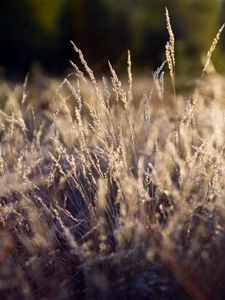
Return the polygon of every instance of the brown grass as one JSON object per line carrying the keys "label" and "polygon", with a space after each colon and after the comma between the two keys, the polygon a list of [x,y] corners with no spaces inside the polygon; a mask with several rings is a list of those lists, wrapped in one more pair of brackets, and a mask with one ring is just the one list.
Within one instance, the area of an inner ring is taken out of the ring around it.
{"label": "brown grass", "polygon": [[[48,83],[47,88],[39,88],[29,92],[29,82],[13,88],[1,83],[3,109],[0,113],[0,264],[0,299],[225,299],[224,281],[225,269],[224,261],[225,217],[225,157],[224,153],[225,135],[225,124],[223,99],[225,83],[217,74],[207,76],[196,82],[191,96],[166,93],[164,85],[164,63],[155,73],[140,95],[136,88],[132,73],[130,53],[128,51],[128,84],[121,82],[110,63],[111,79],[97,80],[79,49],[74,44],[74,49],[79,55],[87,77],[73,64],[75,73],[68,76],[61,84],[55,81]],[[168,12],[167,25],[170,37],[167,49],[167,62],[175,90],[175,65],[173,37]],[[52,91],[57,91],[53,98]]]}

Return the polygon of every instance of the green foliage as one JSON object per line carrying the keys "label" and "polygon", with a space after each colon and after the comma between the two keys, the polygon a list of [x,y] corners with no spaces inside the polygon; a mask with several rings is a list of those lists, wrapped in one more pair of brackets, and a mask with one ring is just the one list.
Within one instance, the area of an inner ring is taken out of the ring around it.
{"label": "green foliage", "polygon": [[177,3],[180,21],[179,23],[183,32],[183,36],[186,41],[188,46],[192,49],[198,52],[202,52],[207,50],[212,42],[213,39],[218,27],[218,20],[219,14],[221,7],[221,2],[213,0],[207,0],[203,1],[199,0],[183,0],[181,5]]}
{"label": "green foliage", "polygon": [[56,31],[58,23],[59,18],[64,1],[60,0],[31,0],[33,1],[28,1],[27,4],[30,7],[31,11],[32,17],[38,29],[44,33],[53,33]]}
{"label": "green foliage", "polygon": [[[186,59],[178,60],[178,69],[185,71],[189,68],[188,64],[193,58],[199,62],[197,68],[200,64],[200,56],[207,51],[219,26],[221,17],[224,13],[224,9],[220,0],[173,0],[169,1],[147,0],[126,0],[122,1],[110,0],[14,0],[12,5],[11,1],[1,0],[0,7],[0,36],[1,40],[0,51],[0,64],[11,70],[28,70],[32,62],[39,61],[49,69],[60,69],[70,56],[69,47],[70,38],[84,50],[89,61],[95,69],[101,71],[103,66],[107,65],[107,59],[117,62],[123,61],[128,47],[136,58],[137,65],[147,64],[148,68],[157,66],[162,61],[167,35],[165,21],[165,5],[170,11],[172,26],[175,33],[177,45],[177,57],[186,57]],[[215,61],[221,61],[222,55],[220,50],[217,54]]]}

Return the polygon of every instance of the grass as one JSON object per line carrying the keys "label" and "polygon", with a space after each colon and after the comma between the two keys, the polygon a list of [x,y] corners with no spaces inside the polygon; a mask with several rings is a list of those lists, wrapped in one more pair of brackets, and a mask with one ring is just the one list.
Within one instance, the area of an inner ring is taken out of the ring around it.
{"label": "grass", "polygon": [[[5,83],[1,84],[2,106],[0,122],[0,263],[0,299],[225,299],[224,277],[225,273],[224,255],[225,251],[225,160],[224,149],[225,141],[224,80],[217,74],[206,75],[207,64],[204,69],[204,76],[195,81],[192,91],[184,94],[176,92],[174,40],[168,12],[167,22],[170,39],[166,48],[166,55],[173,88],[172,94],[164,83],[165,62],[156,72],[143,90],[141,96],[132,74],[130,53],[128,53],[128,83],[122,83],[110,63],[111,79],[97,80],[85,60],[81,51],[73,45],[80,58],[85,74],[73,63],[74,73],[69,75],[62,82],[50,81],[29,91],[29,83],[13,88]],[[207,65],[219,38],[217,36],[208,55]]]}

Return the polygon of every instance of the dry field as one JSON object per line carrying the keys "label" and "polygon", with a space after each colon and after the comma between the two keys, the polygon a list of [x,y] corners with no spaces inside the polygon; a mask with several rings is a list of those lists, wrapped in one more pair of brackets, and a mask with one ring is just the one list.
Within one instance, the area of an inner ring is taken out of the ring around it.
{"label": "dry field", "polygon": [[[0,299],[200,299],[225,299],[225,293],[225,132],[225,80],[216,73],[208,74],[206,67],[200,80],[192,80],[191,88],[183,93],[177,92],[175,73],[174,44],[172,29],[167,14],[167,23],[170,38],[166,48],[166,61],[153,75],[152,79],[139,80],[136,85],[132,75],[130,56],[128,52],[128,81],[122,84],[110,64],[111,78],[97,80],[85,61],[80,50],[73,46],[80,58],[84,74],[73,64],[74,72],[61,82],[46,79],[36,83],[35,87],[30,87],[26,80],[23,87],[1,82],[0,141]],[[217,35],[208,54],[209,59],[219,38]]]}

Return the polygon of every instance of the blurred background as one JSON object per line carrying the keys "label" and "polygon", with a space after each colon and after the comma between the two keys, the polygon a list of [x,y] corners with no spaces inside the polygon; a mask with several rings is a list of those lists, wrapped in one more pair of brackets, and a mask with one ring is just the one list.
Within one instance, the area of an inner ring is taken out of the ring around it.
{"label": "blurred background", "polygon": [[[190,72],[195,72],[201,68],[201,59],[207,52],[217,31],[225,19],[225,5],[223,1],[217,0],[127,0],[120,1],[113,0],[0,0],[0,77],[24,78],[28,71],[38,69],[43,70],[49,74],[60,75],[66,73],[69,67],[69,59],[76,61],[77,57],[69,41],[73,40],[78,47],[82,50],[89,64],[97,74],[106,72],[108,59],[113,63],[119,73],[126,69],[126,61],[127,49],[131,50],[133,65],[135,72],[148,72],[158,66],[164,59],[164,48],[168,37],[165,18],[165,5],[169,10],[176,41],[177,73],[184,74]],[[225,41],[223,34],[213,58],[217,71],[225,72]]]}

